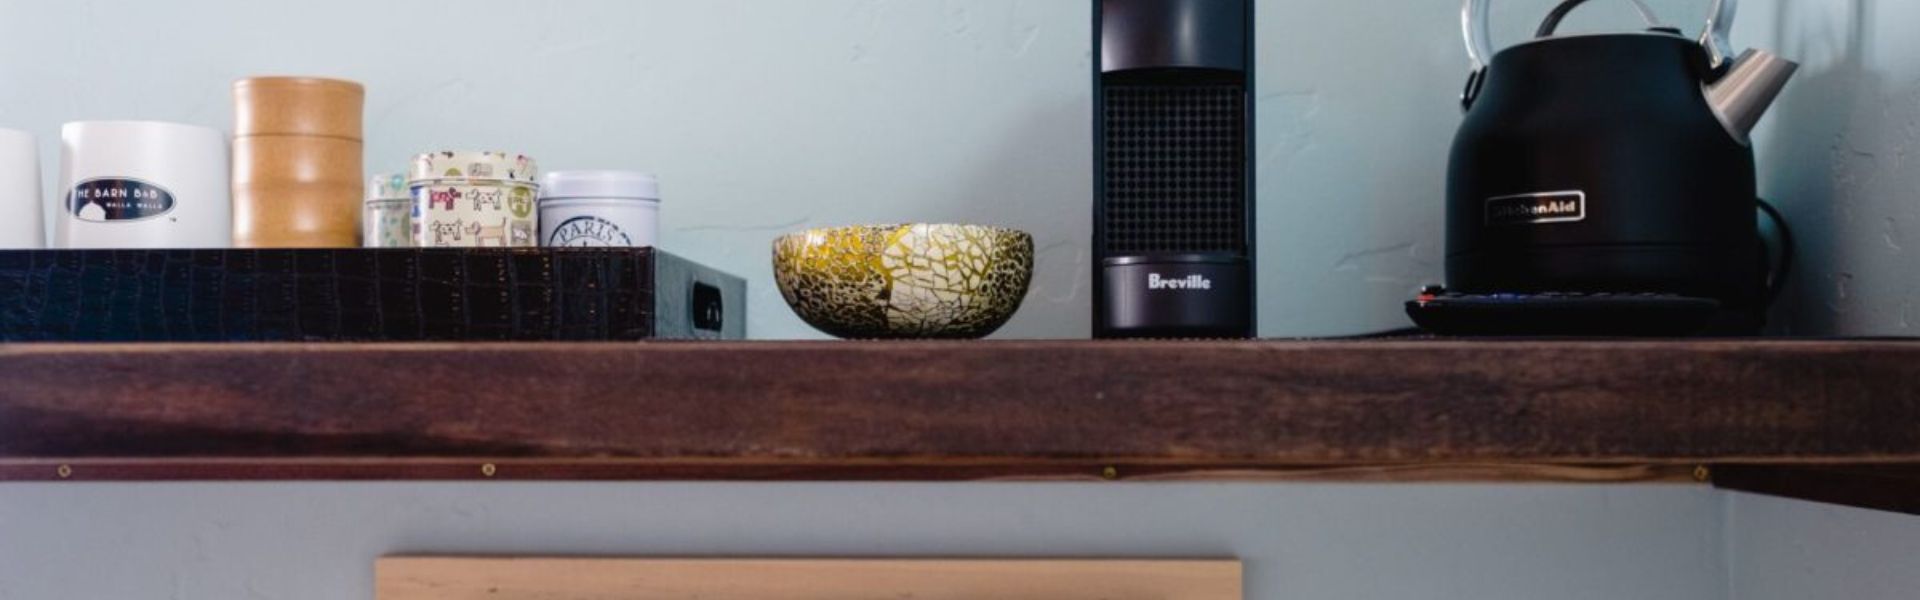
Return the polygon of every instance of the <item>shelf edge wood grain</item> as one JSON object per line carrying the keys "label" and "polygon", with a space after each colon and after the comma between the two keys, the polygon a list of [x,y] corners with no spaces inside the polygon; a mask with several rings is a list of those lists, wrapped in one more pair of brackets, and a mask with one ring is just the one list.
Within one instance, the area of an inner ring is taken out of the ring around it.
{"label": "shelf edge wood grain", "polygon": [[1402,341],[1330,342],[804,342],[583,344],[456,344],[0,345],[0,479],[748,479],[755,480],[1325,478],[1629,481],[1682,479],[1694,465],[1849,465],[1920,464],[1920,343],[1862,341],[1520,342]]}
{"label": "shelf edge wood grain", "polygon": [[44,459],[0,460],[0,481],[276,481],[299,480],[350,481],[406,480],[413,481],[699,481],[703,480],[824,481],[1176,482],[1191,481],[1282,482],[1434,482],[1523,481],[1574,483],[1672,483],[1697,481],[1695,465],[1589,465],[1506,463],[1432,463],[1318,466],[1260,464],[1140,463],[1022,459],[979,461],[957,459],[794,461],[627,459],[289,459],[285,458],[189,459]]}
{"label": "shelf edge wood grain", "polygon": [[390,557],[377,560],[375,571],[375,600],[516,600],[631,597],[667,600],[727,599],[784,600],[973,600],[983,598],[1048,598],[1058,600],[1241,600],[1243,568],[1236,560],[1041,560],[787,559],[783,560],[697,559]]}

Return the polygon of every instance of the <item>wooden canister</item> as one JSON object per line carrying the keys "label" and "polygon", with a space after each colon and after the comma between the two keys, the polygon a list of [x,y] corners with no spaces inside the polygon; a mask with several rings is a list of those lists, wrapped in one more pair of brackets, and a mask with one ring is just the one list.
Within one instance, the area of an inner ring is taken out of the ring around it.
{"label": "wooden canister", "polygon": [[234,228],[237,247],[325,248],[358,246],[361,183],[359,177],[363,163],[363,146],[361,141],[311,136],[256,136],[236,138],[233,143]]}
{"label": "wooden canister", "polygon": [[305,77],[258,77],[236,81],[233,87],[236,123],[234,135],[241,137],[263,135],[292,135],[329,137],[362,140],[364,88],[355,82],[341,80]]}
{"label": "wooden canister", "polygon": [[365,90],[356,82],[300,77],[267,77],[241,80],[234,84],[236,122],[233,165],[234,241],[235,247],[315,247],[358,247],[363,160],[362,123]]}

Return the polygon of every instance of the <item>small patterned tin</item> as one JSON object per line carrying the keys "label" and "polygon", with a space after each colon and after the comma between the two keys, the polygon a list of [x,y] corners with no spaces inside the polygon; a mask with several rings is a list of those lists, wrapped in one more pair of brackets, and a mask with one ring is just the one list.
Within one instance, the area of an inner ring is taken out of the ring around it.
{"label": "small patterned tin", "polygon": [[412,219],[413,202],[407,186],[407,177],[399,174],[381,174],[371,178],[367,185],[365,207],[362,218],[362,246],[369,248],[401,248],[413,246]]}
{"label": "small patterned tin", "polygon": [[446,151],[420,155],[415,158],[408,184],[412,199],[412,232],[415,245],[421,247],[536,247],[538,230],[535,201],[539,193],[537,164],[527,156],[496,152],[464,152]]}

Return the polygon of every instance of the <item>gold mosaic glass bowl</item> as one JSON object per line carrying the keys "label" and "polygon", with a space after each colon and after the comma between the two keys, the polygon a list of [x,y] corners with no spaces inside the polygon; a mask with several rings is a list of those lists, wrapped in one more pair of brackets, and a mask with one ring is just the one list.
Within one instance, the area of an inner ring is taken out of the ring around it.
{"label": "gold mosaic glass bowl", "polygon": [[896,339],[903,338],[980,338],[992,333],[1013,315],[1026,295],[1032,272],[1033,244],[1030,234],[1008,229],[973,225],[913,224],[861,226],[815,229],[783,236],[774,242],[774,277],[785,300],[804,321],[824,332],[842,338]]}

